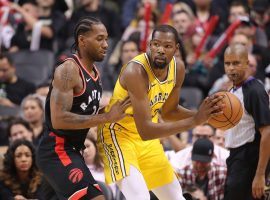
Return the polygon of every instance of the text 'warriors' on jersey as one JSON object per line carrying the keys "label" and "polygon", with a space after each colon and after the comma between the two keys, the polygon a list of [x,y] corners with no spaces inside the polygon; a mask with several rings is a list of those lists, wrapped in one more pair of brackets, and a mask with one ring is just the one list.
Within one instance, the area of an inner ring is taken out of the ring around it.
{"label": "text 'warriors' on jersey", "polygon": [[[135,62],[141,65],[145,70],[148,76],[149,82],[149,87],[148,94],[149,104],[151,108],[152,121],[158,123],[158,113],[159,111],[170,94],[175,85],[176,77],[176,62],[174,57],[169,64],[168,72],[166,80],[160,82],[153,72],[147,55],[146,53],[137,56],[129,62]],[[131,106],[125,111],[128,115],[117,123],[124,129],[132,134],[136,133],[136,137],[140,136],[138,134],[133,116],[133,110]],[[111,106],[118,100],[123,100],[128,95],[127,91],[120,85],[119,78],[118,79],[114,89],[113,96],[108,107],[107,108],[107,112]],[[104,125],[109,127],[109,124]]]}

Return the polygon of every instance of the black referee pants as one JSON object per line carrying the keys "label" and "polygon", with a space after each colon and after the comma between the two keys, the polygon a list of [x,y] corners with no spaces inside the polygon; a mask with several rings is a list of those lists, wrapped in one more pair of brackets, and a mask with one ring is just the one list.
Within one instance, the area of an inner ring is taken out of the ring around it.
{"label": "black referee pants", "polygon": [[225,193],[224,200],[255,200],[252,196],[252,182],[254,178],[257,166],[259,153],[259,148],[258,144],[254,143],[248,143],[238,148],[230,149],[230,155],[226,161],[227,165],[227,177],[225,185]]}

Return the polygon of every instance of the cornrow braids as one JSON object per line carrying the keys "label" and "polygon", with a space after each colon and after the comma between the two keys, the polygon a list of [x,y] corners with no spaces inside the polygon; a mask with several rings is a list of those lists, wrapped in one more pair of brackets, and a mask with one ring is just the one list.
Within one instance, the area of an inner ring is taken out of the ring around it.
{"label": "cornrow braids", "polygon": [[103,23],[98,19],[93,17],[87,16],[88,17],[84,17],[81,19],[79,21],[76,25],[74,31],[74,41],[75,41],[73,45],[72,44],[72,49],[73,49],[79,53],[78,39],[79,35],[80,35],[84,34],[90,31],[92,31],[92,25],[101,24]]}

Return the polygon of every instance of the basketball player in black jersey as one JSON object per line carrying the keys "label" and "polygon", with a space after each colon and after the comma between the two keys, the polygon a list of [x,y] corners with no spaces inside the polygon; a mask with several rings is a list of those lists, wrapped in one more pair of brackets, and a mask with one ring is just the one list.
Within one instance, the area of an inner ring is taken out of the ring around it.
{"label": "basketball player in black jersey", "polygon": [[108,36],[105,26],[98,20],[94,18],[87,17],[79,21],[75,28],[74,38],[76,54],[68,58],[57,67],[54,73],[54,77],[46,100],[45,111],[46,128],[47,130],[42,139],[37,152],[37,162],[46,179],[50,185],[56,192],[58,199],[62,200],[67,199],[73,200],[82,199],[90,199],[99,200],[104,199],[102,193],[87,167],[80,152],[84,149],[84,142],[89,128],[107,122],[114,122],[124,117],[124,111],[129,105],[129,100],[118,102],[113,106],[109,113],[99,114],[99,103],[102,93],[102,89],[100,81],[99,73],[93,62],[102,61],[106,54],[108,46],[107,40]]}

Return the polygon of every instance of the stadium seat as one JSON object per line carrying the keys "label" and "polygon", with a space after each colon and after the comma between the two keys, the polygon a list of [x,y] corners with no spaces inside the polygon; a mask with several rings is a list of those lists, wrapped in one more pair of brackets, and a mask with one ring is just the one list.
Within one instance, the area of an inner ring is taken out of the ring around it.
{"label": "stadium seat", "polygon": [[18,76],[28,81],[33,83],[37,86],[48,81],[51,76],[53,69],[54,64],[55,62],[55,58],[53,52],[46,50],[32,51],[26,50],[22,50],[11,54],[12,57],[14,62],[14,66],[16,67],[16,72]]}
{"label": "stadium seat", "polygon": [[203,95],[202,91],[198,88],[194,87],[182,87],[181,91],[180,96],[184,101],[184,107],[186,107],[190,109],[197,109],[203,99]]}
{"label": "stadium seat", "polygon": [[20,107],[12,107],[0,105],[0,117],[5,117],[14,116],[18,116],[20,112]]}

